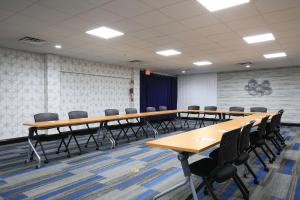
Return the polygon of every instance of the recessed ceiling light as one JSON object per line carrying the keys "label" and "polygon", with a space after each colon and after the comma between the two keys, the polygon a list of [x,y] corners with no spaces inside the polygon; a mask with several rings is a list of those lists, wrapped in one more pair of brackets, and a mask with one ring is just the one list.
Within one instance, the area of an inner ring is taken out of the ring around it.
{"label": "recessed ceiling light", "polygon": [[158,51],[155,53],[161,55],[165,56],[169,56],[178,55],[182,53],[178,51],[173,49],[169,49],[167,50]]}
{"label": "recessed ceiling light", "polygon": [[193,64],[199,66],[207,65],[211,65],[212,63],[209,61],[196,61],[198,62],[194,62]]}
{"label": "recessed ceiling light", "polygon": [[279,53],[265,54],[264,53],[264,57],[268,59],[274,58],[285,57],[287,56],[285,52],[277,52]]}
{"label": "recessed ceiling light", "polygon": [[108,27],[103,26],[101,27],[87,31],[85,32],[88,34],[96,36],[101,38],[108,39],[116,37],[123,35],[125,34],[123,33],[113,29],[108,28]]}
{"label": "recessed ceiling light", "polygon": [[245,66],[246,68],[250,68],[252,66],[250,64],[246,64]]}
{"label": "recessed ceiling light", "polygon": [[249,0],[197,0],[197,1],[210,11],[212,12],[228,8],[236,6],[243,4],[248,3],[251,1]]}
{"label": "recessed ceiling light", "polygon": [[272,33],[265,33],[267,34],[263,34],[250,36],[243,37],[244,40],[249,44],[257,43],[262,42],[270,41],[275,40],[275,38]]}
{"label": "recessed ceiling light", "polygon": [[55,48],[60,49],[63,47],[60,45],[55,45]]}
{"label": "recessed ceiling light", "polygon": [[187,72],[184,70],[183,69],[182,74],[185,74]]}

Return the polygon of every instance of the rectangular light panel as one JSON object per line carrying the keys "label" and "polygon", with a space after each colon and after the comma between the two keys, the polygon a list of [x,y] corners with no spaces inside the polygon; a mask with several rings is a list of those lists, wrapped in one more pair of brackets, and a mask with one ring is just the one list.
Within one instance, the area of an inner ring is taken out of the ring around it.
{"label": "rectangular light panel", "polygon": [[287,56],[285,52],[277,52],[279,53],[265,54],[264,53],[264,57],[268,59],[274,58],[285,57]]}
{"label": "rectangular light panel", "polygon": [[272,33],[268,33],[264,34],[256,35],[244,37],[242,38],[249,44],[264,42],[269,41],[275,40],[275,38]]}
{"label": "rectangular light panel", "polygon": [[103,26],[101,27],[87,31],[85,32],[88,34],[96,36],[104,39],[108,39],[116,37],[117,37],[125,34],[123,33],[113,29],[108,28],[108,27]]}
{"label": "rectangular light panel", "polygon": [[210,11],[212,12],[228,8],[236,6],[243,4],[248,3],[251,1],[249,0],[197,0],[197,1]]}
{"label": "rectangular light panel", "polygon": [[178,55],[182,53],[178,51],[173,49],[170,49],[166,50],[158,51],[155,53],[163,56],[169,56]]}

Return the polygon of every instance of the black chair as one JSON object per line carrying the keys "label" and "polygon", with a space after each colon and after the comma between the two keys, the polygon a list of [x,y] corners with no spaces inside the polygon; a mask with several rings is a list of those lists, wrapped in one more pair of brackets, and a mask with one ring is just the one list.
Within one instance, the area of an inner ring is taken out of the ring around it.
{"label": "black chair", "polygon": [[[266,133],[265,139],[269,141],[273,144],[277,151],[278,156],[281,153],[282,149],[281,145],[277,142],[278,137],[276,135],[278,124],[279,123],[280,123],[281,114],[280,113],[276,113],[278,114],[272,116],[271,121],[271,122],[267,124]],[[279,125],[280,127],[280,124]]]}
{"label": "black chair", "polygon": [[[194,127],[195,129],[198,123],[199,123],[200,128],[201,126],[200,117],[200,113],[190,112],[188,112],[186,117],[183,119],[185,119],[184,124],[183,126],[187,125],[188,129],[189,127],[189,123],[188,121],[190,120],[195,121]],[[192,106],[188,106],[188,110],[200,110],[200,106],[194,105],[190,105]]]}
{"label": "black chair", "polygon": [[[219,114],[217,114],[213,112],[210,113],[209,111],[217,111],[217,106],[205,106],[204,109],[206,111],[203,116],[202,121],[200,125],[201,128],[203,124],[204,127],[205,125],[204,121],[205,123],[205,121],[209,121],[213,123],[214,124],[218,122],[219,121],[218,118]],[[211,116],[214,118],[208,117],[208,118],[205,116]]]}
{"label": "black chair", "polygon": [[[69,135],[71,135],[67,144],[68,147],[73,137],[77,146],[79,150],[80,154],[82,153],[81,148],[76,137],[77,136],[82,136],[89,135],[89,137],[85,145],[86,149],[88,145],[91,138],[92,138],[96,145],[96,150],[99,150],[99,145],[97,141],[94,136],[95,133],[96,135],[98,131],[98,127],[92,128],[87,124],[86,125],[87,129],[79,129],[73,130],[71,125],[69,127],[71,134]],[[85,111],[72,111],[68,113],[69,119],[73,119],[88,118],[88,113]]]}
{"label": "black chair", "polygon": [[[176,119],[177,118],[171,115],[166,115],[168,116],[164,116],[162,120],[162,122],[165,126],[167,130],[170,123],[175,131],[176,129],[176,127],[174,123],[173,123]],[[165,111],[169,110],[167,108],[167,106],[159,106],[159,111]],[[164,122],[167,121],[167,123]]]}
{"label": "black chair", "polygon": [[[146,136],[148,139],[148,135],[143,126],[146,124],[138,118],[135,118],[136,122],[128,121],[130,120],[126,119],[127,124],[130,128],[132,131],[136,136],[137,138],[137,134],[141,128],[143,132]],[[136,108],[125,108],[125,113],[128,114],[136,114],[138,113]],[[134,127],[138,127],[138,129],[136,131],[132,128]]]}
{"label": "black chair", "polygon": [[278,111],[278,114],[281,116],[276,120],[278,120],[277,122],[277,126],[275,130],[275,134],[278,140],[281,144],[284,148],[285,146],[286,148],[285,139],[281,134],[280,132],[281,122],[282,116],[284,112],[284,110],[282,109]]}
{"label": "black chair", "polygon": [[[64,144],[66,150],[68,154],[68,157],[70,157],[70,153],[67,145],[65,141],[66,137],[67,139],[69,135],[69,132],[61,132],[59,128],[59,126],[57,129],[58,133],[56,134],[45,134],[39,135],[37,130],[35,131],[36,135],[34,138],[35,140],[36,138],[36,142],[34,146],[36,149],[37,145],[38,144],[39,144],[43,153],[45,160],[44,162],[46,163],[50,162],[49,161],[47,157],[43,146],[42,141],[48,141],[61,140],[61,142],[56,153],[58,154],[62,144]],[[55,121],[59,120],[59,117],[57,113],[38,113],[40,114],[35,114],[34,117],[35,122],[42,122],[51,121]],[[30,158],[31,161],[33,158],[33,151]],[[52,128],[46,128],[44,129],[38,129],[41,130],[47,130]]]}
{"label": "black chair", "polygon": [[[110,135],[116,143],[117,145],[117,142],[122,133],[123,133],[125,137],[126,137],[128,142],[130,142],[130,139],[128,135],[127,134],[128,130],[129,130],[127,125],[126,124],[122,124],[120,120],[111,120],[113,121],[108,121],[103,123],[103,127],[110,133]],[[119,115],[119,110],[117,109],[106,109],[105,112],[105,116],[110,116]],[[117,137],[115,137],[112,131],[114,131],[115,130],[119,130],[119,134],[118,132]],[[117,122],[117,124],[111,124],[111,122]],[[102,141],[105,138],[106,134],[105,135],[104,133]]]}
{"label": "black chair", "polygon": [[263,107],[251,107],[250,110],[250,112],[267,112],[267,108]]}
{"label": "black chair", "polygon": [[[245,108],[243,107],[229,107],[229,111],[232,112],[244,112]],[[231,116],[244,116],[244,114],[230,114],[228,115],[230,120]]]}
{"label": "black chair", "polygon": [[241,129],[236,129],[223,134],[220,144],[220,147],[218,153],[218,159],[204,158],[189,165],[190,167],[191,173],[196,175],[202,177],[203,181],[197,189],[199,189],[205,186],[208,190],[213,199],[217,199],[217,198],[213,191],[212,187],[212,183],[216,181],[216,182],[221,183],[226,181],[232,178],[242,193],[244,199],[249,199],[249,192],[244,184],[237,174],[237,168],[233,164],[238,157],[238,142]]}
{"label": "black chair", "polygon": [[[272,162],[275,161],[276,157],[275,155],[267,144],[265,140],[266,130],[267,123],[269,116],[265,116],[261,121],[258,127],[258,129],[250,134],[250,143],[251,143],[250,147],[248,151],[249,153],[253,151],[254,153],[257,157],[264,167],[265,172],[266,171],[269,171],[269,169],[265,163],[256,150],[258,148],[260,148],[268,158],[270,163],[274,163]],[[269,154],[266,151],[264,147],[264,146],[270,151],[273,156],[273,158],[271,158]]]}
{"label": "black chair", "polygon": [[[245,165],[245,166],[252,175],[254,178],[254,182],[255,184],[259,184],[257,177],[252,169],[248,163],[248,160],[250,157],[248,150],[250,147],[250,132],[252,127],[255,122],[256,121],[251,121],[250,123],[244,126],[243,127],[239,138],[238,149],[238,156],[234,163],[236,166]],[[209,157],[216,160],[218,157],[220,148],[217,148],[209,154]],[[246,177],[246,174],[243,175]]]}

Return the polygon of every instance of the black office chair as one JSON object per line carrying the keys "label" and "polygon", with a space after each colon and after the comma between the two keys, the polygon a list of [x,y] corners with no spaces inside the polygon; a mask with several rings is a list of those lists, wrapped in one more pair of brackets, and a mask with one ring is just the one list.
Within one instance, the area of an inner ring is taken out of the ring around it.
{"label": "black office chair", "polygon": [[[176,127],[174,123],[173,123],[176,119],[177,118],[171,115],[166,115],[168,116],[163,116],[165,117],[161,120],[164,125],[165,125],[165,126],[167,130],[170,123],[175,131],[176,129]],[[159,111],[167,111],[167,109],[168,111],[167,106],[159,106]],[[164,122],[166,121],[167,123]]]}
{"label": "black office chair", "polygon": [[263,107],[251,107],[250,110],[250,112],[267,112],[267,108]]}
{"label": "black office chair", "polygon": [[[130,128],[132,131],[136,136],[137,138],[137,134],[141,128],[143,132],[146,136],[148,139],[148,135],[143,126],[146,124],[138,118],[135,118],[136,122],[132,122],[127,119],[126,120],[127,124]],[[125,108],[125,113],[128,114],[136,114],[138,113],[136,108]],[[138,127],[138,129],[136,131],[132,128],[134,127]]]}
{"label": "black office chair", "polygon": [[244,184],[237,174],[237,168],[233,164],[238,156],[238,142],[240,133],[240,129],[236,129],[223,134],[220,144],[220,148],[218,152],[218,159],[204,158],[189,165],[190,167],[191,173],[196,175],[202,177],[203,181],[198,188],[199,189],[205,186],[212,197],[216,200],[217,198],[213,191],[212,187],[212,183],[216,181],[216,182],[221,183],[226,181],[232,178],[242,193],[244,199],[249,199],[249,192]]}
{"label": "black office chair", "polygon": [[[89,137],[85,145],[86,149],[88,145],[91,138],[92,138],[96,145],[96,150],[99,150],[99,145],[97,141],[94,136],[94,134],[97,134],[98,129],[97,127],[93,128],[91,128],[87,123],[86,125],[87,129],[79,129],[73,130],[71,125],[70,127],[69,125],[70,132],[71,130],[71,135],[67,144],[68,147],[73,137],[81,155],[81,152],[82,154],[81,148],[76,137],[76,136],[80,136],[89,135]],[[73,119],[88,118],[88,113],[85,111],[72,111],[68,113],[69,119]]]}
{"label": "black office chair", "polygon": [[[122,133],[123,133],[125,137],[126,137],[128,142],[130,142],[130,139],[128,135],[127,136],[127,131],[129,130],[127,125],[120,122],[120,120],[111,120],[113,121],[108,121],[103,123],[103,127],[110,133],[110,135],[116,143],[116,146],[118,141]],[[105,112],[105,116],[108,116],[119,115],[119,110],[117,109],[106,109]],[[119,134],[118,132],[117,137],[115,137],[112,131],[114,130],[119,130]],[[117,124],[108,124],[112,122],[117,122]],[[104,133],[103,138],[104,139],[106,135]],[[124,129],[127,128],[126,130]]]}
{"label": "black office chair", "polygon": [[[256,156],[262,164],[264,166],[264,170],[267,171],[269,171],[269,169],[265,163],[256,150],[257,148],[261,148],[261,149],[268,158],[270,163],[274,163],[272,162],[275,161],[276,157],[274,153],[272,151],[267,144],[265,140],[266,130],[267,123],[269,116],[265,116],[261,121],[258,127],[257,131],[252,132],[250,135],[250,143],[251,143],[248,153],[249,151],[249,153],[253,151]],[[269,154],[266,151],[264,147],[264,146],[270,151],[273,156],[273,158],[271,158]]]}
{"label": "black office chair", "polygon": [[282,149],[281,145],[277,142],[277,139],[276,132],[278,125],[279,120],[280,122],[281,114],[278,113],[278,114],[272,116],[271,121],[271,122],[267,124],[266,133],[265,139],[269,141],[273,144],[277,151],[278,156],[281,153]]}
{"label": "black office chair", "polygon": [[[229,107],[229,111],[232,112],[244,112],[245,108],[243,107]],[[244,116],[244,114],[230,114],[228,115],[230,120],[231,116]]]}
{"label": "black office chair", "polygon": [[[188,129],[189,127],[189,122],[187,121],[191,120],[195,121],[194,127],[195,129],[198,123],[199,123],[200,128],[201,126],[200,117],[200,113],[188,112],[186,117],[185,118],[184,124],[183,126],[187,125]],[[200,110],[200,106],[194,105],[190,105],[192,106],[188,106],[188,110]]]}
{"label": "black office chair", "polygon": [[281,123],[282,116],[284,112],[284,110],[282,109],[278,111],[278,113],[280,116],[277,120],[276,125],[277,123],[275,130],[275,134],[277,139],[281,144],[283,148],[286,147],[285,138],[281,135],[280,131]]}
{"label": "black office chair", "polygon": [[[46,135],[48,134],[39,135],[36,129],[36,132],[35,130],[36,135],[37,136],[33,138],[36,139],[36,142],[34,146],[36,149],[37,145],[38,144],[39,144],[43,153],[45,160],[44,162],[46,163],[50,162],[49,161],[46,155],[44,148],[42,144],[42,141],[48,141],[61,140],[61,142],[56,153],[58,154],[62,144],[64,144],[66,150],[68,154],[68,157],[70,157],[70,153],[67,145],[65,141],[66,137],[67,139],[69,135],[69,132],[61,132],[59,128],[60,127],[57,128],[58,134],[54,134]],[[37,113],[39,114],[35,114],[34,117],[35,122],[58,121],[56,120],[59,120],[59,117],[57,113]],[[33,158],[33,151],[30,158],[31,161]],[[41,130],[47,130],[51,128],[46,128],[44,129],[38,129]]]}
{"label": "black office chair", "polygon": [[[254,182],[255,184],[259,184],[257,177],[252,169],[248,163],[248,160],[250,157],[248,150],[250,147],[250,132],[252,127],[255,122],[256,121],[251,121],[250,123],[244,126],[243,127],[239,138],[238,149],[238,156],[234,163],[236,166],[245,165],[245,166],[252,175],[254,178]],[[217,148],[209,154],[209,157],[216,160],[218,159],[219,152],[220,148]],[[246,174],[243,175],[246,177]]]}
{"label": "black office chair", "polygon": [[[208,112],[211,111],[217,111],[217,106],[205,106],[204,109],[206,111],[203,116],[202,121],[200,125],[201,128],[203,124],[204,127],[205,125],[204,121],[209,121],[213,123],[214,124],[218,122],[219,120],[217,119],[219,115],[220,114],[212,113]],[[213,118],[209,117],[208,118],[205,116],[213,116]]]}

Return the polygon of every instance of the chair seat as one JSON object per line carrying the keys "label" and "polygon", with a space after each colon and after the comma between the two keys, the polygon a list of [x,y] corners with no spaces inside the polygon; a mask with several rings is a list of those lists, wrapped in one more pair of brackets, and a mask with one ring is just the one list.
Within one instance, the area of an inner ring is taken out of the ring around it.
{"label": "chair seat", "polygon": [[238,157],[235,162],[236,165],[240,165],[245,163],[249,158],[250,157],[248,153],[246,152],[242,152],[244,153],[241,153]]}
{"label": "chair seat", "polygon": [[204,158],[200,160],[193,163],[189,165],[190,167],[191,173],[202,177],[207,177],[217,166],[217,161],[214,160],[210,158]]}
{"label": "chair seat", "polygon": [[114,124],[116,125],[106,125],[105,128],[112,130],[118,130],[123,128],[127,128],[129,126],[126,124],[120,124],[122,125],[118,124]]}
{"label": "chair seat", "polygon": [[269,140],[275,138],[275,134],[272,132],[270,133],[269,133],[264,137]]}
{"label": "chair seat", "polygon": [[214,149],[211,153],[210,151],[209,157],[215,160],[219,159],[218,158],[219,152],[219,148]]}
{"label": "chair seat", "polygon": [[251,145],[261,146],[265,144],[265,142],[264,138],[258,139],[257,140],[257,136],[256,131],[250,134],[250,141]]}
{"label": "chair seat", "polygon": [[[63,138],[65,138],[63,139],[68,138],[70,132],[68,131],[64,132],[63,132],[55,134],[48,134],[50,135],[45,134],[39,135],[40,142],[41,141],[51,141],[58,140]],[[38,137],[34,136],[34,140],[35,139]]]}
{"label": "chair seat", "polygon": [[221,167],[219,167],[215,175],[214,174],[214,179],[219,183],[221,183],[229,179],[234,176],[234,174],[237,172],[237,168],[230,164],[226,164],[228,165],[225,165]]}
{"label": "chair seat", "polygon": [[72,134],[75,135],[90,135],[91,133],[95,133],[97,132],[99,128],[97,127],[94,127],[90,128],[80,129],[72,130]]}

